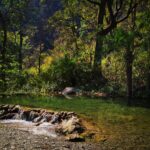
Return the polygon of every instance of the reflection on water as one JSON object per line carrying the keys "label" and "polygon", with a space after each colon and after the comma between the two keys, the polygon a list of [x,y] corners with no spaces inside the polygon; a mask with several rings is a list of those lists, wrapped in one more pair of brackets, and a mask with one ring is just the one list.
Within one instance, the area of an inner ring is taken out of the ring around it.
{"label": "reflection on water", "polygon": [[55,131],[56,125],[52,125],[51,123],[45,122],[38,125],[36,124],[38,123],[35,123],[23,120],[3,120],[1,121],[0,122],[0,123],[8,126],[16,128],[21,130],[28,131],[34,134],[39,135],[43,135],[51,137],[56,138],[57,136]]}

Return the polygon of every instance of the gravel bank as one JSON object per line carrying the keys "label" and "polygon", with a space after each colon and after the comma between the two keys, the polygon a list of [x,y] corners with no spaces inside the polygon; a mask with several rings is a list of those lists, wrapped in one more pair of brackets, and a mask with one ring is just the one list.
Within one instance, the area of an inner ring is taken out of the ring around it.
{"label": "gravel bank", "polygon": [[34,135],[26,131],[19,130],[14,128],[11,128],[5,125],[0,125],[0,150],[148,150],[150,149],[149,136],[150,135],[137,136],[137,135],[126,137],[117,137],[119,138],[113,140],[109,139],[105,141],[101,141],[100,143],[95,144],[83,142],[78,143],[63,141],[65,140],[60,140],[45,136],[39,135]]}
{"label": "gravel bank", "polygon": [[28,132],[19,130],[18,129],[10,128],[9,127],[0,125],[0,150],[71,150],[100,150],[100,148],[98,144],[82,143],[77,143],[67,142],[62,140],[58,140],[54,138],[38,135],[34,135]]}
{"label": "gravel bank", "polygon": [[98,143],[93,144],[95,143],[80,142],[76,143],[74,142],[69,142],[62,140],[58,140],[58,139],[40,135],[33,135],[32,133],[25,131],[19,130],[15,128],[11,127],[9,127],[6,125],[1,125],[0,123],[0,150],[149,150],[150,148],[150,138],[149,134],[145,135],[146,134],[140,135],[128,135],[121,136],[116,139],[107,139]]}

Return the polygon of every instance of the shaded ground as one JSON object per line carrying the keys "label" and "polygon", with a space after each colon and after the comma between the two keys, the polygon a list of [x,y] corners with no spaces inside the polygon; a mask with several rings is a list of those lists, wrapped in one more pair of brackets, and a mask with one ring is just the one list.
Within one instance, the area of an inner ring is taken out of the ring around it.
{"label": "shaded ground", "polygon": [[150,136],[148,134],[146,135],[142,135],[138,136],[138,135],[131,136],[125,137],[127,136],[122,136],[112,140],[110,139],[100,141],[102,142],[96,143],[84,143],[86,142],[81,143],[77,143],[67,142],[62,140],[58,140],[53,138],[39,135],[34,135],[28,132],[19,130],[5,126],[0,125],[0,149],[3,150],[110,150],[149,150],[150,148],[150,143],[147,142],[150,140]]}
{"label": "shaded ground", "polygon": [[76,150],[82,150],[86,149],[87,150],[98,150],[100,149],[98,144],[76,143],[67,142],[62,140],[58,140],[53,138],[44,136],[34,135],[28,132],[23,131],[12,128],[1,126],[0,129],[0,149],[3,150],[71,150],[69,149]]}

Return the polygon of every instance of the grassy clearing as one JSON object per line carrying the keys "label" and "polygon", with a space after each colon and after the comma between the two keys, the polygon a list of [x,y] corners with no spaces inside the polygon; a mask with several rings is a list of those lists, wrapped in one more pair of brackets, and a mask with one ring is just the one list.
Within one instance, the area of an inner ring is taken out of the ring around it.
{"label": "grassy clearing", "polygon": [[0,99],[0,104],[19,104],[24,106],[51,109],[59,111],[73,111],[80,115],[80,116],[92,121],[99,129],[98,134],[102,136],[102,135],[109,136],[111,135],[116,136],[123,134],[128,134],[126,135],[135,134],[140,135],[145,134],[150,135],[150,109],[148,109],[137,107],[128,107],[126,106],[122,103],[117,103],[111,100],[97,99],[83,98],[75,98],[71,100],[68,100],[64,98],[48,97],[9,97],[11,98]]}

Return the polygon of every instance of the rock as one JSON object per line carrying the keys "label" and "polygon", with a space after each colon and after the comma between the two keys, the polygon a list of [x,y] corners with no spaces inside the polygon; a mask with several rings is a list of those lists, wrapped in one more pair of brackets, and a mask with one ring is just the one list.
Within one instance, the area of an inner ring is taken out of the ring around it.
{"label": "rock", "polygon": [[51,121],[52,117],[52,115],[51,114],[47,114],[45,117],[47,122]]}
{"label": "rock", "polygon": [[62,92],[63,95],[76,94],[76,88],[72,87],[66,87]]}
{"label": "rock", "polygon": [[15,113],[19,113],[20,109],[21,109],[19,105],[17,105],[15,106],[11,108],[10,107],[10,112]]}
{"label": "rock", "polygon": [[68,99],[70,99],[72,98],[68,95],[76,95],[79,91],[80,90],[73,87],[67,87],[60,93],[63,95]]}
{"label": "rock", "polygon": [[41,116],[38,117],[33,120],[34,123],[37,123],[41,121],[43,117]]}
{"label": "rock", "polygon": [[2,105],[0,108],[2,110],[8,110],[9,109],[9,105]]}
{"label": "rock", "polygon": [[0,116],[4,114],[5,110],[0,110]]}
{"label": "rock", "polygon": [[20,109],[21,108],[17,105],[18,106],[12,105],[3,105],[1,106],[0,107],[0,119],[12,119],[14,115],[18,113]]}
{"label": "rock", "polygon": [[59,123],[60,122],[60,118],[59,115],[56,114],[52,116],[51,124],[52,122],[52,124]]}
{"label": "rock", "polygon": [[13,119],[13,117],[17,114],[15,113],[9,113],[7,114],[6,114],[0,117],[0,120],[7,119]]}
{"label": "rock", "polygon": [[78,118],[73,116],[73,117],[68,120],[64,120],[61,124],[60,126],[56,131],[59,133],[67,135],[66,134],[78,133],[82,133],[84,131],[84,127],[80,124],[80,122]]}
{"label": "rock", "polygon": [[40,123],[48,122],[47,121],[47,120],[48,119],[44,118],[42,119],[41,119]]}
{"label": "rock", "polygon": [[75,142],[84,142],[85,140],[85,139],[77,134],[73,134],[69,135],[67,138],[66,136],[66,141]]}
{"label": "rock", "polygon": [[29,118],[27,118],[31,121],[32,121],[39,116],[39,113],[38,113],[34,111],[30,111]]}
{"label": "rock", "polygon": [[73,112],[67,112],[66,119],[69,119],[73,117],[74,116],[78,116]]}
{"label": "rock", "polygon": [[66,119],[67,115],[67,113],[65,112],[61,112],[61,120],[62,120]]}
{"label": "rock", "polygon": [[22,115],[22,119],[28,121],[30,121],[29,115],[30,117],[30,111],[28,110],[25,111],[23,111]]}

